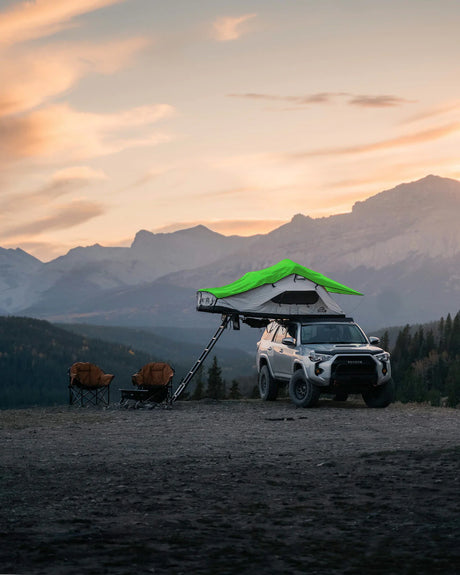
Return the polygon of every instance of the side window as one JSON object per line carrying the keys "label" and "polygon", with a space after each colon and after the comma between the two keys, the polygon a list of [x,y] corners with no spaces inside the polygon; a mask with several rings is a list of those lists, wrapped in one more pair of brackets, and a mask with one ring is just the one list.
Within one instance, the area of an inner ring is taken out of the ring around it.
{"label": "side window", "polygon": [[262,336],[262,340],[272,341],[274,335],[276,331],[278,326],[275,322],[271,322],[266,328]]}
{"label": "side window", "polygon": [[264,340],[271,340],[273,335],[273,332],[272,332],[267,329],[266,329],[263,334],[261,339]]}
{"label": "side window", "polygon": [[280,326],[276,333],[276,334],[273,341],[276,343],[281,343],[283,338],[286,337],[287,332],[286,327],[282,326]]}
{"label": "side window", "polygon": [[295,324],[289,324],[287,327],[287,335],[295,339],[296,341],[297,337],[297,325]]}

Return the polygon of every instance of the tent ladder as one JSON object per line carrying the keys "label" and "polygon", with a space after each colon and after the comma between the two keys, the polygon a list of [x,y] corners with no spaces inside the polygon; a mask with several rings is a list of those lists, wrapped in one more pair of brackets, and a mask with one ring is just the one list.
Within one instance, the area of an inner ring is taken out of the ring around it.
{"label": "tent ladder", "polygon": [[171,398],[171,403],[178,399],[178,398],[190,382],[195,374],[201,366],[208,355],[226,328],[231,319],[233,319],[235,325],[238,321],[238,316],[234,317],[230,315],[222,315],[222,320],[221,324],[195,363],[192,368],[181,382]]}

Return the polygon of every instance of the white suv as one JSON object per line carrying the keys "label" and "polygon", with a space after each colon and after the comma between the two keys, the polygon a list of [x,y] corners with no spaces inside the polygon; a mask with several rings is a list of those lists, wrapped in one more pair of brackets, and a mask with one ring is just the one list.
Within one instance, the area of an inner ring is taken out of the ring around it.
{"label": "white suv", "polygon": [[280,385],[289,383],[289,395],[294,404],[300,407],[310,407],[316,404],[321,393],[334,393],[336,400],[346,400],[349,393],[360,393],[368,407],[386,407],[393,401],[394,391],[391,375],[390,354],[377,346],[379,339],[375,337],[368,338],[359,326],[350,318],[330,318],[322,317],[300,321],[273,321],[268,324],[257,346],[257,364],[259,375],[259,388],[261,399],[272,400],[276,399]]}

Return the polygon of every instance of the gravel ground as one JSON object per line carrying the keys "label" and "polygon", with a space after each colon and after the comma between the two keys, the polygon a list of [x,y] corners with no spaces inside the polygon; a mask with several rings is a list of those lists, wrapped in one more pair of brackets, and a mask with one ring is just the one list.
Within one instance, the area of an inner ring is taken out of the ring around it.
{"label": "gravel ground", "polygon": [[289,402],[236,401],[202,402],[177,402],[171,410],[58,408],[0,411],[1,454],[0,573],[36,575],[127,574],[309,574],[433,574],[452,575],[460,572],[460,410],[396,404],[382,410],[368,409],[358,400],[341,404],[323,399],[315,409],[297,409]]}

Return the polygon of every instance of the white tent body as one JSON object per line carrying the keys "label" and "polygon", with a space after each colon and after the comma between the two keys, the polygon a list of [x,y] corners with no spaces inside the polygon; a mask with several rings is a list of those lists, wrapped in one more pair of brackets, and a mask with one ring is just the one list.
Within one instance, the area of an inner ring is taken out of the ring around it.
{"label": "white tent body", "polygon": [[233,313],[253,317],[284,318],[293,316],[328,315],[345,315],[341,308],[332,298],[325,288],[297,274],[293,274],[283,278],[272,284],[265,284],[245,292],[225,297],[218,298],[209,292],[201,291],[197,292],[197,310],[215,313]]}

